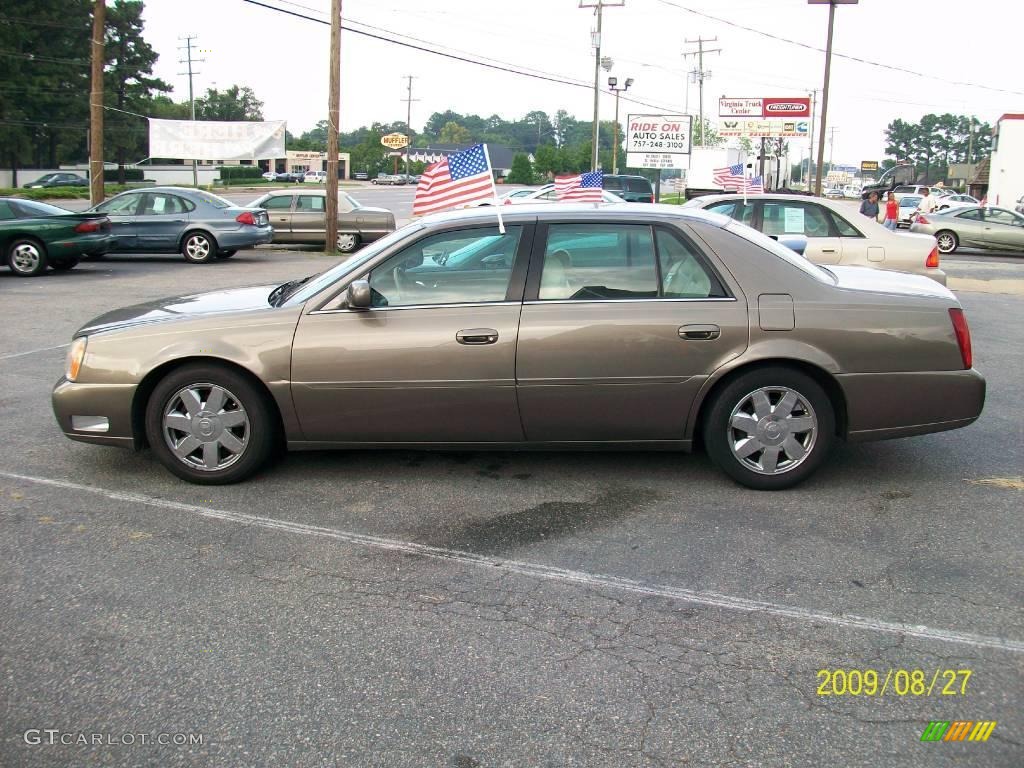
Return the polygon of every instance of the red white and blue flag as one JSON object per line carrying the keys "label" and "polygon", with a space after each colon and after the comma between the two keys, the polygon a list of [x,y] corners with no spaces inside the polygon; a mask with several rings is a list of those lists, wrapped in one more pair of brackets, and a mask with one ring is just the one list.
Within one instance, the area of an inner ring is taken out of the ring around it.
{"label": "red white and blue flag", "polygon": [[746,190],[750,194],[764,194],[763,177],[758,176],[748,180]]}
{"label": "red white and blue flag", "polygon": [[603,172],[599,170],[570,176],[560,176],[555,178],[555,186],[556,200],[561,201],[588,202],[600,203],[603,199]]}
{"label": "red white and blue flag", "polygon": [[743,164],[739,163],[734,165],[713,170],[713,182],[729,191],[742,191],[753,194],[764,194],[763,179],[760,175],[751,179],[745,176]]}
{"label": "red white and blue flag", "polygon": [[423,215],[461,206],[479,200],[495,197],[492,172],[485,146],[477,144],[466,150],[452,154],[426,168],[416,188],[413,204],[413,215]]}

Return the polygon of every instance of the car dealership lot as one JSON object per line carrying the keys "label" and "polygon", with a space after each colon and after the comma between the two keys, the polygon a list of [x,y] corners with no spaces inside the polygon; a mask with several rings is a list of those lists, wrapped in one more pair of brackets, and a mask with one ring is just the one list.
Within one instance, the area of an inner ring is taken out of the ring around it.
{"label": "car dealership lot", "polygon": [[[48,401],[73,329],[116,305],[177,293],[288,279],[324,269],[336,261],[313,253],[259,249],[213,265],[185,266],[177,256],[116,256],[30,281],[0,274],[0,407],[7,447],[0,462],[0,633],[3,722],[0,765],[236,763],[239,752],[253,765],[861,765],[1019,765],[1024,754],[1021,737],[1024,646],[1020,559],[1023,450],[1017,392],[1024,373],[1024,261],[966,254],[942,259],[971,323],[976,362],[990,383],[985,413],[968,429],[891,442],[841,447],[816,476],[795,490],[772,494],[742,490],[713,469],[705,456],[664,453],[471,453],[355,452],[295,454],[245,485],[192,487],[163,472],[152,456],[70,443],[57,430]],[[818,696],[819,669],[891,670],[972,670],[965,695]],[[25,730],[57,728],[75,733],[203,733],[203,744],[183,747],[28,745]],[[985,744],[921,744],[921,732],[934,720],[998,720]],[[357,200],[396,211],[411,189],[352,190]]]}

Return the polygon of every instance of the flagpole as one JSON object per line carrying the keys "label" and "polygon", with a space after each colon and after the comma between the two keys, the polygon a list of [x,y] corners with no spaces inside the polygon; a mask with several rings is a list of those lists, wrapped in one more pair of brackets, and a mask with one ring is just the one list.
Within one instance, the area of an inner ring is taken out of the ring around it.
{"label": "flagpole", "polygon": [[494,177],[493,170],[489,156],[488,145],[483,143],[483,149],[491,181],[492,191],[494,199],[494,205],[497,215],[499,227],[499,231],[503,236],[506,232],[502,215],[501,206],[499,202]]}

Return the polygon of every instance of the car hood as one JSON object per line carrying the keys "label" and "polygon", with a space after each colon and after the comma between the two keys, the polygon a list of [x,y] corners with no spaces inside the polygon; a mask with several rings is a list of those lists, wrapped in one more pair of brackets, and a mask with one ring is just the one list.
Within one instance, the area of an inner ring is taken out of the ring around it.
{"label": "car hood", "polygon": [[837,288],[850,290],[946,299],[956,302],[956,298],[951,291],[931,278],[919,275],[895,271],[853,266],[839,266],[827,265],[826,269],[837,277]]}
{"label": "car hood", "polygon": [[276,285],[271,284],[159,299],[114,310],[96,317],[77,330],[74,336],[117,330],[141,325],[193,318],[197,316],[233,312],[272,310],[267,298]]}

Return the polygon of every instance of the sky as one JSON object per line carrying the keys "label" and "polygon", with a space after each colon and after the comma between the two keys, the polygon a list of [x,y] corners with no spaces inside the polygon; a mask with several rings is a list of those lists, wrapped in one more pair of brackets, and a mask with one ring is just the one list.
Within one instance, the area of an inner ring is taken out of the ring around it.
{"label": "sky", "polygon": [[[588,121],[593,115],[593,9],[580,9],[578,0],[343,0],[342,19],[354,28],[453,53],[546,73],[590,87],[564,85],[485,68],[342,31],[341,130],[405,119],[406,75],[413,75],[412,127],[417,131],[436,110],[517,118],[537,108],[553,115],[559,108]],[[1008,13],[1009,0],[861,0],[858,5],[837,6],[827,127],[836,129],[825,156],[845,165],[883,157],[885,126],[897,117],[914,122],[928,112],[970,114],[993,124],[1004,112],[1024,112],[1024,85],[1019,78],[1019,31],[1024,12]],[[684,74],[697,63],[683,53],[697,48],[686,39],[718,38],[704,47],[722,49],[705,57],[704,114],[717,121],[718,97],[799,96],[822,87],[825,54],[766,36],[771,35],[824,49],[829,8],[799,0],[625,0],[624,5],[604,9],[602,55],[614,59],[611,75],[635,80],[621,102],[620,120],[628,113],[698,112],[698,88]],[[265,119],[287,119],[289,131],[299,135],[327,115],[329,27],[238,0],[145,0],[145,36],[160,56],[154,73],[174,86],[174,99],[187,99],[188,85],[180,49],[185,35],[197,35],[196,89],[249,85],[263,102]],[[258,0],[266,4],[326,21],[331,0]],[[601,119],[614,117],[614,97],[601,94]],[[795,162],[807,142],[794,140],[790,151]],[[837,54],[859,58],[882,66],[853,61]],[[656,107],[626,102],[629,97]]]}

